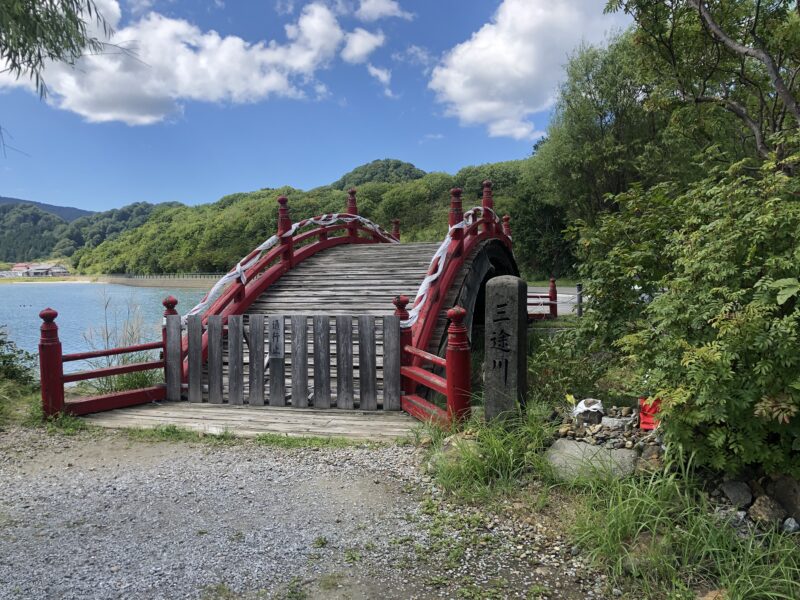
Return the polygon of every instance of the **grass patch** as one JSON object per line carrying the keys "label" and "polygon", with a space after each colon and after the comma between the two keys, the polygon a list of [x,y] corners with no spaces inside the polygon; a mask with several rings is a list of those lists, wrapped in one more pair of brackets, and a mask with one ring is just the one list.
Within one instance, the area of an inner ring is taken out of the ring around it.
{"label": "grass patch", "polygon": [[121,430],[131,439],[136,441],[155,442],[163,441],[172,442],[200,442],[214,444],[231,444],[239,439],[231,432],[226,430],[218,434],[214,434],[196,431],[179,427],[175,425],[170,424],[168,425],[161,425],[151,428],[125,428]]}
{"label": "grass patch", "polygon": [[646,598],[694,599],[698,591],[723,589],[728,599],[779,599],[800,598],[800,546],[794,538],[774,531],[763,533],[755,532],[743,537],[717,514],[687,468],[667,470],[642,479],[608,480],[597,479],[583,482],[586,503],[577,520],[574,534],[577,543],[587,549],[589,557],[598,565],[606,567],[617,581],[624,580]]}
{"label": "grass patch", "polygon": [[487,423],[475,415],[465,426],[460,440],[447,449],[443,447],[446,432],[435,432],[432,436],[432,454],[430,462],[435,479],[447,492],[466,500],[490,499],[497,496],[516,492],[522,479],[531,474],[548,472],[548,466],[541,453],[548,446],[553,436],[554,428],[548,421],[551,409],[542,404],[532,404],[524,412],[505,420]]}
{"label": "grass patch", "polygon": [[339,437],[317,437],[313,436],[303,437],[292,436],[270,433],[258,434],[254,439],[255,443],[266,446],[285,448],[344,448],[356,446],[362,446],[377,447],[381,445],[376,442],[369,442],[357,441]]}
{"label": "grass patch", "polygon": [[335,573],[330,574],[326,574],[319,577],[318,582],[318,586],[321,591],[332,591],[338,589],[342,584],[344,580],[343,574]]}

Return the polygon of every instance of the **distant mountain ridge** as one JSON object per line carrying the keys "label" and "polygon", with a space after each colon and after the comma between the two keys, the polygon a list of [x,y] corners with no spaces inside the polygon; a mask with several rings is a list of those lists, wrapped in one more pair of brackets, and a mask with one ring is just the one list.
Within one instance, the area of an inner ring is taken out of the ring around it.
{"label": "distant mountain ridge", "polygon": [[10,197],[0,196],[0,205],[7,204],[20,204],[33,205],[43,211],[57,216],[69,223],[81,217],[95,214],[94,211],[90,211],[73,207],[69,207],[59,206],[27,200]]}

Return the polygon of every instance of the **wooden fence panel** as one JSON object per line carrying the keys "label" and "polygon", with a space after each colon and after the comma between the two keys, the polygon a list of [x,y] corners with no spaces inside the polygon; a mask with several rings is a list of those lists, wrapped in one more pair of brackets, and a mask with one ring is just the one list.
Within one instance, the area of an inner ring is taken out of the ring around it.
{"label": "wooden fence panel", "polygon": [[307,317],[303,315],[292,315],[291,320],[291,374],[292,382],[291,401],[293,407],[304,408],[308,407],[308,362]]}
{"label": "wooden fence panel", "polygon": [[228,398],[229,403],[235,405],[242,405],[244,401],[244,375],[243,371],[244,367],[243,356],[243,317],[240,315],[231,315],[228,319],[228,353],[229,361],[228,368],[228,385],[229,389]]}
{"label": "wooden fence panel", "polygon": [[250,316],[250,320],[249,367],[249,394],[248,401],[250,405],[259,406],[263,406],[265,403],[264,389],[265,375],[264,367],[265,363],[265,349],[264,336],[265,316],[256,314]]}
{"label": "wooden fence panel", "polygon": [[400,372],[401,361],[400,342],[400,319],[396,316],[385,316],[383,320],[383,409],[395,411],[400,410],[401,383]]}
{"label": "wooden fence panel", "polygon": [[336,407],[342,409],[353,409],[354,405],[353,351],[352,337],[353,327],[353,320],[351,316],[336,316],[336,323],[337,391]]}
{"label": "wooden fence panel", "polygon": [[270,406],[285,406],[285,374],[284,351],[284,317],[280,315],[278,316],[273,316],[269,318],[269,371],[270,393],[269,402]]}
{"label": "wooden fence panel", "polygon": [[202,337],[203,332],[202,319],[201,315],[190,315],[187,319],[188,359],[188,377],[189,381],[188,398],[190,402],[197,403],[202,402],[203,398],[203,388],[202,390],[203,376]]}
{"label": "wooden fence panel", "polygon": [[[310,322],[311,340],[308,316],[294,315],[289,319],[282,315],[249,315],[249,329],[246,340],[243,316],[228,317],[227,335],[220,316],[210,316],[207,324],[208,354],[205,366],[202,354],[203,325],[199,315],[187,318],[189,401],[204,402],[205,367],[208,375],[208,403],[216,403],[287,406],[287,345],[291,350],[291,406],[300,408],[308,406],[312,396],[314,408],[330,408],[332,404],[332,377],[336,378],[336,408],[347,410],[355,409],[355,389],[359,388],[358,405],[361,410],[377,410],[381,400],[383,410],[400,410],[400,339],[399,318],[392,316],[337,316],[334,320],[326,315],[314,315]],[[180,318],[167,319],[167,382],[170,398],[180,398],[182,370],[180,340]],[[266,387],[267,372],[269,376],[268,397]],[[313,393],[308,389],[313,376]]]}
{"label": "wooden fence panel", "polygon": [[377,410],[376,351],[375,326],[375,318],[367,315],[359,315],[358,320],[359,349],[360,410]]}
{"label": "wooden fence panel", "polygon": [[181,381],[182,377],[181,350],[181,317],[178,315],[168,315],[166,320],[165,378],[166,382],[166,399],[169,401],[179,401],[181,398]]}
{"label": "wooden fence panel", "polygon": [[331,393],[330,380],[330,318],[325,315],[314,315],[313,320],[314,344],[314,408],[330,408]]}
{"label": "wooden fence panel", "polygon": [[222,317],[218,315],[213,315],[208,318],[207,327],[208,353],[209,403],[216,404],[221,404],[223,401],[223,350],[222,327]]}

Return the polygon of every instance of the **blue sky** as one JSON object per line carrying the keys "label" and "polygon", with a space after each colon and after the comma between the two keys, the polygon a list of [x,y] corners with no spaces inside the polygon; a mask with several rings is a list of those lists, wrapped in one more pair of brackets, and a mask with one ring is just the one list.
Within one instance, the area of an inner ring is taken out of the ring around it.
{"label": "blue sky", "polygon": [[0,159],[0,195],[102,211],[137,201],[206,203],[229,193],[287,184],[306,189],[329,183],[356,166],[377,158],[400,158],[428,171],[454,172],[466,165],[524,158],[546,127],[566,56],[581,42],[600,43],[627,23],[623,15],[602,15],[603,0],[260,0],[256,2],[237,0],[96,0],[99,8],[116,31],[110,42],[128,50],[83,58],[75,68],[54,64],[44,70],[51,95],[41,102],[27,81],[0,74],[0,121],[10,147]]}

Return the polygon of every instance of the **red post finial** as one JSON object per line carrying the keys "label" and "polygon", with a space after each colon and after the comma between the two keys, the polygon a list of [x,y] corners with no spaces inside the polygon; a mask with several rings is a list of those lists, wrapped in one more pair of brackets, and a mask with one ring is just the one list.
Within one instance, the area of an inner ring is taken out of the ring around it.
{"label": "red post finial", "polygon": [[289,231],[292,225],[288,206],[288,198],[284,196],[280,196],[277,200],[279,206],[278,211],[278,234],[281,235]]}
{"label": "red post finial", "polygon": [[450,321],[446,354],[447,405],[448,412],[451,418],[460,421],[467,417],[470,411],[471,395],[471,353],[467,330],[463,322],[466,315],[466,310],[458,305],[447,311],[447,316]]}
{"label": "red post finial", "polygon": [[393,303],[396,308],[395,309],[394,315],[398,317],[402,320],[406,320],[409,318],[409,314],[406,308],[410,301],[409,297],[404,295],[400,295],[393,298]]}
{"label": "red post finial", "polygon": [[394,219],[390,222],[392,222],[392,230],[391,234],[393,238],[399,241],[400,239],[400,220],[398,219]]}
{"label": "red post finial", "polygon": [[162,304],[165,308],[164,317],[172,315],[177,315],[178,313],[175,309],[179,301],[173,296],[169,294],[162,302]]}
{"label": "red post finial", "polygon": [[462,188],[453,188],[450,192],[451,196],[450,201],[449,226],[452,227],[464,220],[462,204]]}
{"label": "red post finial", "polygon": [[53,324],[59,313],[53,309],[48,307],[44,309],[39,313],[39,317],[47,324]]}
{"label": "red post finial", "polygon": [[64,406],[63,371],[62,348],[58,333],[58,325],[54,322],[58,315],[57,311],[48,307],[41,311],[39,315],[43,322],[40,327],[39,356],[42,407],[44,416],[48,417],[63,412]]}
{"label": "red post finial", "polygon": [[493,201],[493,192],[492,183],[490,180],[486,180],[483,182],[483,186],[482,207],[484,208],[493,210],[494,206]]}
{"label": "red post finial", "polygon": [[358,211],[356,197],[357,190],[354,187],[348,190],[347,208],[346,213],[353,215],[358,215]]}
{"label": "red post finial", "polygon": [[512,234],[510,226],[510,217],[508,214],[504,215],[502,219],[503,225],[503,233],[508,237],[512,237]]}

